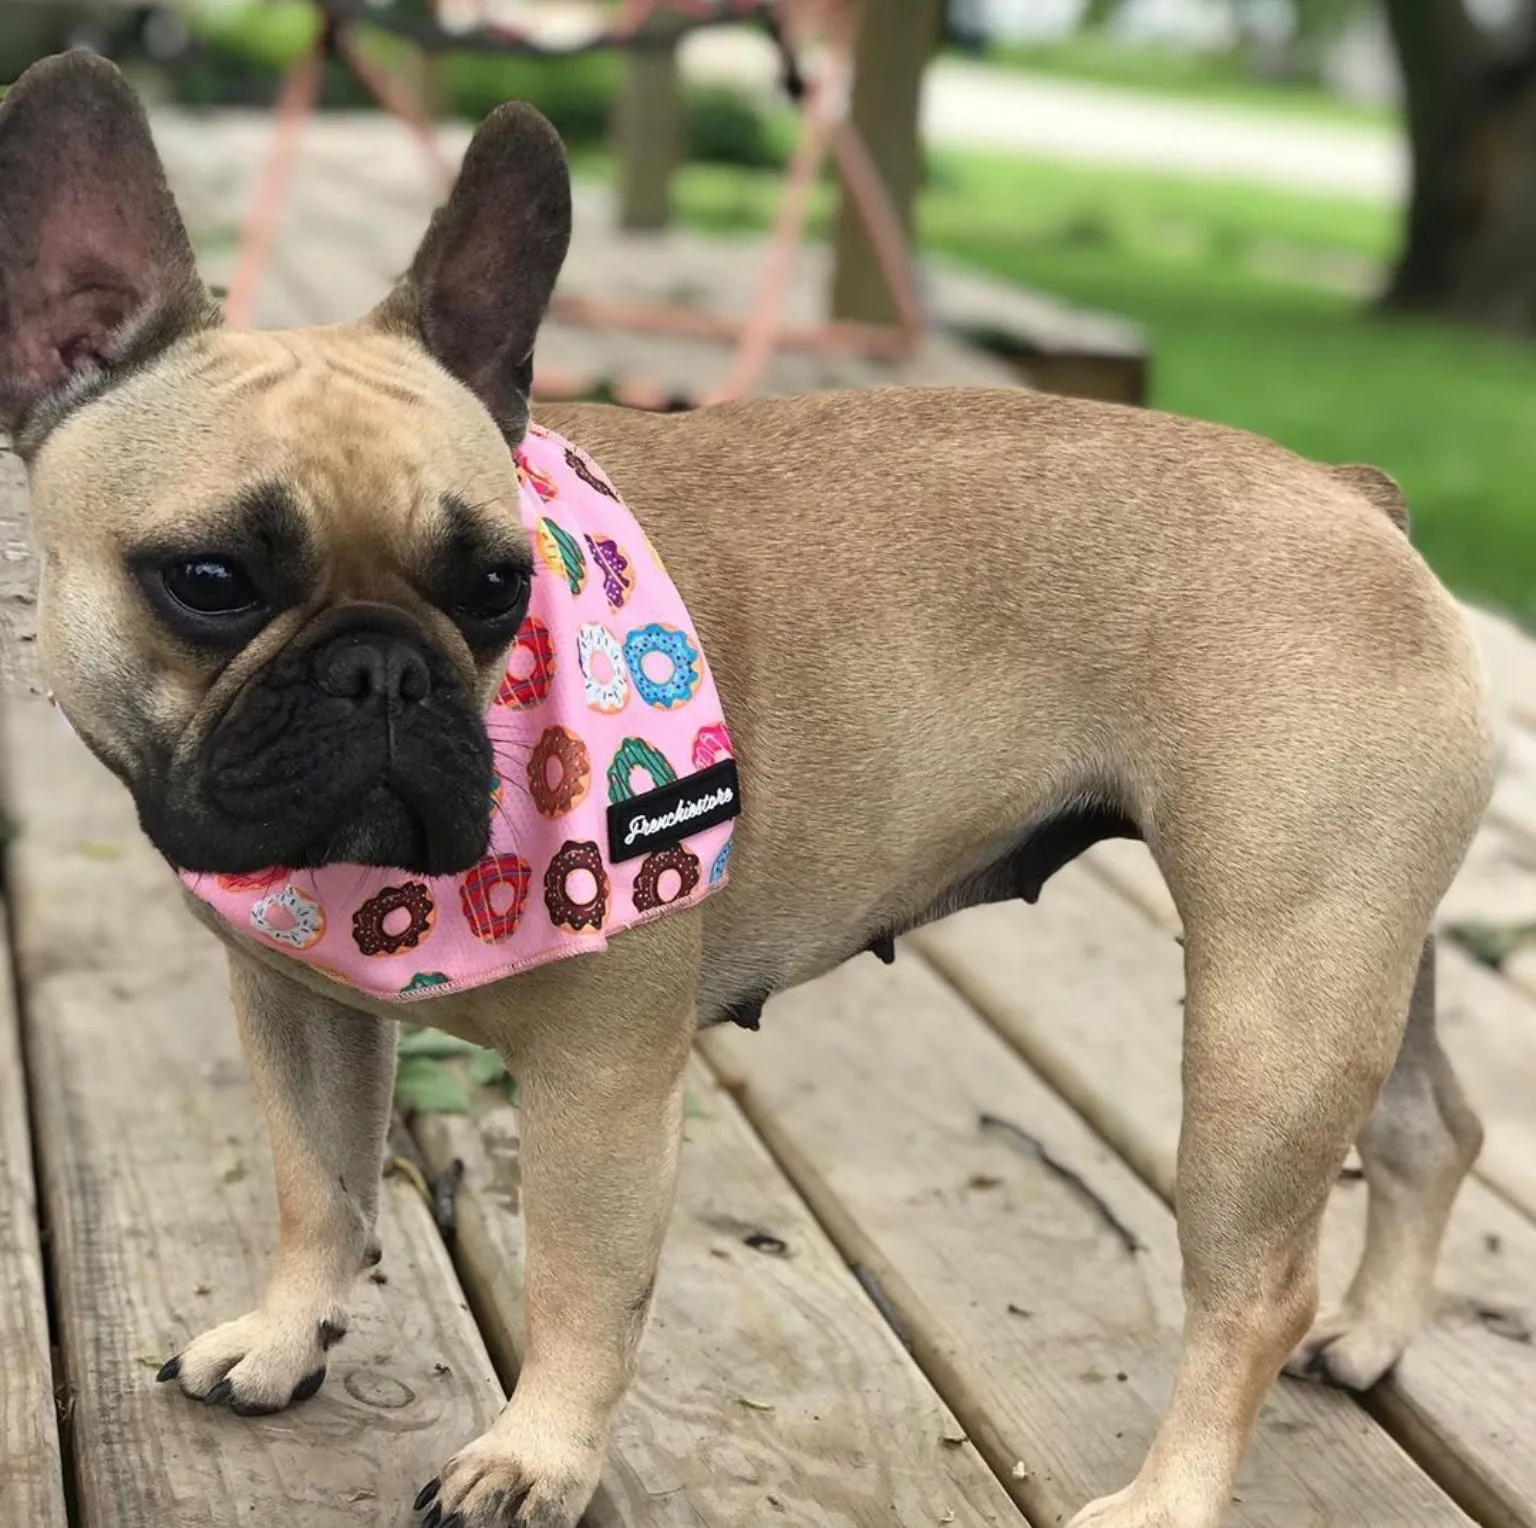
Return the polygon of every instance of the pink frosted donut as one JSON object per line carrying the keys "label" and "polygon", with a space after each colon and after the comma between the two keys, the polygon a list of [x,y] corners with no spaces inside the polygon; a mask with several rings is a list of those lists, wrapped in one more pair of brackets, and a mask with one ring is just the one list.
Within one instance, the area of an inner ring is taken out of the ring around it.
{"label": "pink frosted donut", "polygon": [[715,763],[720,759],[733,756],[729,735],[724,723],[716,722],[700,728],[694,738],[692,748],[692,761],[695,769],[702,770]]}

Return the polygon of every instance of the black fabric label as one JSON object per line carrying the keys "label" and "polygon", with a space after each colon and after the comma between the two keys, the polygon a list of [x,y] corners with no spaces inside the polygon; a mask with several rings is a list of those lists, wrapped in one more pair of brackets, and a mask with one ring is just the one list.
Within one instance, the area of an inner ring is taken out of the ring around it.
{"label": "black fabric label", "polygon": [[667,847],[738,816],[741,812],[739,783],[735,759],[725,758],[702,771],[636,797],[610,804],[607,810],[609,861],[616,864]]}

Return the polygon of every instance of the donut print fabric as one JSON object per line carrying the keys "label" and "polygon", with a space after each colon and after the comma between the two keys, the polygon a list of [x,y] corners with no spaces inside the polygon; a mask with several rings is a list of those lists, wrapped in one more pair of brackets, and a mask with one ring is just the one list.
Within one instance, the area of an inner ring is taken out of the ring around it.
{"label": "donut print fabric", "polygon": [[602,949],[612,935],[701,900],[724,886],[739,795],[729,734],[705,654],[679,593],[613,485],[591,459],[569,442],[533,424],[514,456],[521,517],[533,549],[535,571],[529,609],[487,716],[497,772],[486,795],[492,837],[486,857],[464,875],[434,878],[355,864],[230,876],[181,873],[188,888],[251,938],[375,998],[405,1002],[493,982],[540,964]]}

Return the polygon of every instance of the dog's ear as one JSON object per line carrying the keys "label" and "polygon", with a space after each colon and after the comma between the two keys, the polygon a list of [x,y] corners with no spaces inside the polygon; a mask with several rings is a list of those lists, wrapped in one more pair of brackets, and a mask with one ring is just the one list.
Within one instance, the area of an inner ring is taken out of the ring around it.
{"label": "dog's ear", "polygon": [[408,273],[369,319],[380,326],[417,337],[440,363],[478,396],[509,440],[518,441],[526,430],[534,342],[570,242],[572,189],[564,153],[556,130],[532,107],[515,102],[493,110],[475,134],[450,197],[434,216]]}
{"label": "dog's ear", "polygon": [[218,310],[197,275],[193,250],[167,185],[143,110],[114,64],[83,50],[45,59],[26,70],[0,103],[0,428],[16,433],[57,413],[124,370],[151,358],[185,333],[218,323]]}
{"label": "dog's ear", "polygon": [[1406,534],[1410,531],[1410,516],[1404,493],[1397,481],[1383,470],[1372,465],[1356,463],[1329,467],[1331,475],[1360,494],[1388,516],[1398,528]]}

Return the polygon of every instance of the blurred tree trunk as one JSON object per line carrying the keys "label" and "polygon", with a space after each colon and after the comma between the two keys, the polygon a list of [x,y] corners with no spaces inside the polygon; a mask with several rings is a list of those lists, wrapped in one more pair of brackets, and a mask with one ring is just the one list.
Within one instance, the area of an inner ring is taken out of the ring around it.
{"label": "blurred tree trunk", "polygon": [[1382,304],[1391,309],[1434,312],[1516,332],[1536,333],[1536,53],[1527,28],[1517,48],[1483,30],[1469,17],[1463,0],[1383,0],[1402,74],[1412,170],[1410,197],[1402,247]]}
{"label": "blurred tree trunk", "polygon": [[[865,0],[857,48],[851,114],[906,231],[912,234],[914,201],[921,177],[919,114],[922,75],[941,38],[944,12],[943,0]],[[883,281],[878,261],[845,189],[835,225],[831,309],[835,319],[893,324],[898,316]]]}
{"label": "blurred tree trunk", "polygon": [[678,56],[679,24],[675,13],[658,10],[641,25],[638,44],[626,53],[623,81],[616,104],[613,134],[617,151],[618,225],[625,231],[657,232],[666,229],[671,221],[673,176],[683,156],[686,125]]}

